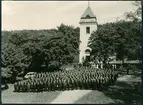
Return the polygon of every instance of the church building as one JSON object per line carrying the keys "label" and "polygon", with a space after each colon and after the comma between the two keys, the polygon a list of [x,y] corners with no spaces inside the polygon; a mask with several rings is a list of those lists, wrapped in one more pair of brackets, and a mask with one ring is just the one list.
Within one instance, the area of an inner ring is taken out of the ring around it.
{"label": "church building", "polygon": [[79,48],[80,52],[79,59],[79,63],[83,63],[84,60],[88,60],[89,62],[90,58],[90,54],[91,50],[88,46],[88,44],[89,38],[92,32],[97,30],[97,19],[93,12],[92,11],[89,5],[88,6],[87,8],[81,17],[80,20],[79,25],[80,23],[80,44]]}

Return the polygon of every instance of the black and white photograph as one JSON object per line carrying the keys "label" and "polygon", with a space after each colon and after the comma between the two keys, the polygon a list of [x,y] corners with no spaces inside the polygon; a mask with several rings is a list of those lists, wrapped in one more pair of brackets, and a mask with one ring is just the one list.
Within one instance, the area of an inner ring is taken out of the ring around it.
{"label": "black and white photograph", "polygon": [[1,103],[4,104],[137,104],[142,105],[142,74],[141,67],[142,63],[141,54],[141,50],[142,14],[142,1],[2,1],[2,12],[1,19],[2,17],[1,42]]}

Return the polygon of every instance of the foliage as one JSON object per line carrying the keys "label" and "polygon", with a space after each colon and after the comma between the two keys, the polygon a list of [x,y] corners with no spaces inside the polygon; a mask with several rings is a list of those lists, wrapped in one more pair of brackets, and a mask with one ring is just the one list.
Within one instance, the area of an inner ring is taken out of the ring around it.
{"label": "foliage", "polygon": [[[93,52],[91,52],[95,55],[97,55],[96,57],[98,61],[101,61],[106,64],[106,62],[108,62],[110,56],[116,56],[117,58],[118,59],[123,61],[125,57],[126,58],[130,60],[139,59],[140,59],[140,35],[141,17],[141,1],[136,1],[132,4],[138,8],[133,12],[131,10],[130,12],[126,12],[125,14],[127,20],[121,20],[113,23],[108,23],[101,25],[98,26],[98,31],[93,33],[95,34],[91,36],[90,40],[93,40],[89,42],[89,46],[93,48]],[[99,40],[94,42],[95,38],[97,40]],[[126,21],[128,20],[129,18],[129,21]],[[100,54],[98,52],[99,50]],[[96,50],[95,48],[96,46]],[[97,53],[96,51],[97,49]],[[92,56],[94,57],[96,56]],[[91,58],[93,59],[95,58]]]}
{"label": "foliage", "polygon": [[135,11],[126,12],[125,15],[126,19],[132,20],[141,21],[141,17],[142,7],[142,1],[136,1],[138,0],[134,1],[132,4],[137,8]]}
{"label": "foliage", "polygon": [[90,38],[89,45],[89,46],[92,50],[91,54],[95,56],[94,57],[100,61],[103,61],[105,63],[108,59],[108,57],[112,54],[114,49],[113,48],[113,44],[114,44],[113,40],[115,40],[111,37],[115,31],[115,30],[111,25],[113,24],[111,23],[112,24],[108,23],[107,24],[98,26],[98,30],[97,31],[92,33]]}
{"label": "foliage", "polygon": [[12,75],[12,71],[11,73],[10,68],[1,68],[2,71],[1,74],[3,78],[10,78]]}
{"label": "foliage", "polygon": [[[23,62],[27,59],[25,59],[26,57],[21,50],[21,48],[19,49],[16,48],[16,46],[10,43],[4,43],[6,44],[2,44],[2,58],[1,63],[2,61],[2,66],[3,70],[2,70],[6,76],[7,75],[10,79],[11,77],[11,81],[14,82],[16,80],[16,76],[19,76],[23,74],[23,70],[28,66]],[[9,73],[10,72],[11,75],[9,77]],[[3,75],[1,76],[5,78],[5,76]],[[6,70],[10,71],[8,73]]]}
{"label": "foliage", "polygon": [[18,82],[14,84],[14,91],[17,92],[26,92],[47,91],[61,90],[78,89],[95,89],[99,90],[105,88],[110,85],[114,83],[116,81],[118,74],[119,73],[115,72],[108,70],[109,71],[101,70],[97,70],[90,68],[78,68],[77,70],[61,71],[56,72],[52,73],[47,73],[49,72],[43,73],[37,73],[34,78],[30,78],[27,80]]}
{"label": "foliage", "polygon": [[92,50],[92,55],[97,59],[105,64],[110,60],[109,57],[115,55],[117,59],[118,60],[122,60],[122,61],[126,58],[130,60],[139,59],[140,57],[140,24],[142,23],[135,21],[126,21],[122,20],[115,23],[108,23],[101,25],[98,26],[98,30],[97,31],[92,33],[90,38],[89,45],[89,46]]}
{"label": "foliage", "polygon": [[[58,28],[59,31],[63,33],[64,38],[66,46],[65,45],[65,50],[66,52],[70,52],[68,55],[72,56],[73,58],[70,58],[68,57],[67,59],[71,60],[75,60],[75,62],[78,62],[77,59],[76,60],[77,56],[78,54],[79,56],[79,27],[75,28],[72,26],[67,26],[63,24],[61,24]],[[76,58],[74,58],[75,56],[76,56]],[[72,63],[70,61],[68,62]]]}
{"label": "foliage", "polygon": [[27,72],[32,71],[40,72],[43,71],[50,71],[48,72],[59,70],[60,66],[64,64],[72,63],[76,61],[75,57],[78,53],[78,44],[79,32],[79,28],[75,28],[71,26],[67,26],[63,24],[60,24],[62,25],[57,28],[59,29],[41,30],[25,30],[7,31],[3,31],[2,34],[2,67],[5,68],[9,68],[12,73],[12,76],[14,81],[16,80],[16,76],[24,76]]}

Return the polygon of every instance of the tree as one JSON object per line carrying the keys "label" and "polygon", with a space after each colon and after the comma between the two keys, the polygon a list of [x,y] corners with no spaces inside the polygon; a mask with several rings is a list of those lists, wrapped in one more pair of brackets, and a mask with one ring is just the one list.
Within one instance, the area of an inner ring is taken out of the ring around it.
{"label": "tree", "polygon": [[115,48],[114,47],[114,37],[113,37],[116,32],[115,29],[112,24],[114,23],[106,23],[108,24],[100,25],[99,24],[98,29],[95,33],[95,30],[91,35],[89,43],[89,46],[92,50],[91,55],[94,55],[95,60],[96,59],[98,59],[99,63],[101,60],[106,68],[107,65],[107,61],[110,59],[108,59],[110,55],[111,56],[114,52]]}
{"label": "tree", "polygon": [[96,59],[98,56],[98,60],[101,61],[106,65],[109,59],[109,57],[114,55],[115,53],[116,55],[117,60],[122,60],[122,61],[124,65],[124,59],[126,58],[130,60],[137,59],[141,58],[140,57],[140,22],[133,20],[135,21],[128,21],[123,20],[113,23],[107,23],[99,26],[97,31],[92,33],[90,39],[89,46],[92,50],[92,54]]}
{"label": "tree", "polygon": [[12,73],[12,77],[10,78],[15,81],[17,76],[22,76],[26,74],[27,72],[32,71],[40,72],[43,71],[47,71],[49,72],[59,70],[60,66],[64,64],[72,63],[76,60],[74,60],[76,54],[77,55],[78,54],[78,50],[79,32],[79,28],[75,28],[71,26],[67,26],[63,24],[62,25],[57,28],[59,29],[41,30],[29,30],[9,31],[4,31],[3,33],[3,37],[6,41],[2,41],[2,58],[1,63],[2,61],[2,67],[7,68],[9,68]]}
{"label": "tree", "polygon": [[4,69],[2,70],[10,70],[12,72],[11,79],[13,81],[17,80],[16,79],[16,76],[21,75],[23,74],[23,70],[27,67],[26,66],[23,62],[27,59],[25,59],[26,57],[23,53],[21,49],[17,49],[16,46],[10,43],[5,43],[7,44],[3,44],[2,47],[2,61],[1,59],[2,66]]}
{"label": "tree", "polygon": [[1,77],[2,80],[2,84],[6,84],[10,79],[12,77],[12,73],[11,69],[7,67],[5,68],[2,67],[1,70],[1,75],[2,79]]}
{"label": "tree", "polygon": [[[66,44],[65,51],[70,53],[67,54],[70,55],[71,56],[70,60],[71,59],[70,63],[74,62],[73,61],[77,62],[79,61],[75,58],[78,58],[79,52],[79,27],[75,28],[73,26],[69,26],[62,24],[58,27],[58,30],[63,33],[63,36]],[[69,56],[68,57],[67,59],[69,59]]]}
{"label": "tree", "polygon": [[125,15],[126,19],[132,20],[141,21],[141,17],[142,7],[142,1],[134,1],[132,4],[138,8],[134,11],[126,12]]}

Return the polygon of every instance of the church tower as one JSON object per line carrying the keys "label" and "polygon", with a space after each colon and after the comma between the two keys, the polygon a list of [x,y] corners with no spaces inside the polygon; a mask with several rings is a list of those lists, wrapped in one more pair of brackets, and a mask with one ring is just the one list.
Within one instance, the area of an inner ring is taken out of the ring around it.
{"label": "church tower", "polygon": [[79,25],[80,23],[80,44],[79,48],[80,52],[79,59],[79,63],[83,63],[84,60],[88,60],[89,62],[91,49],[88,47],[88,44],[89,38],[92,32],[97,30],[97,21],[96,17],[92,11],[89,5],[89,4],[88,2],[88,6],[87,8],[81,17],[80,20]]}

